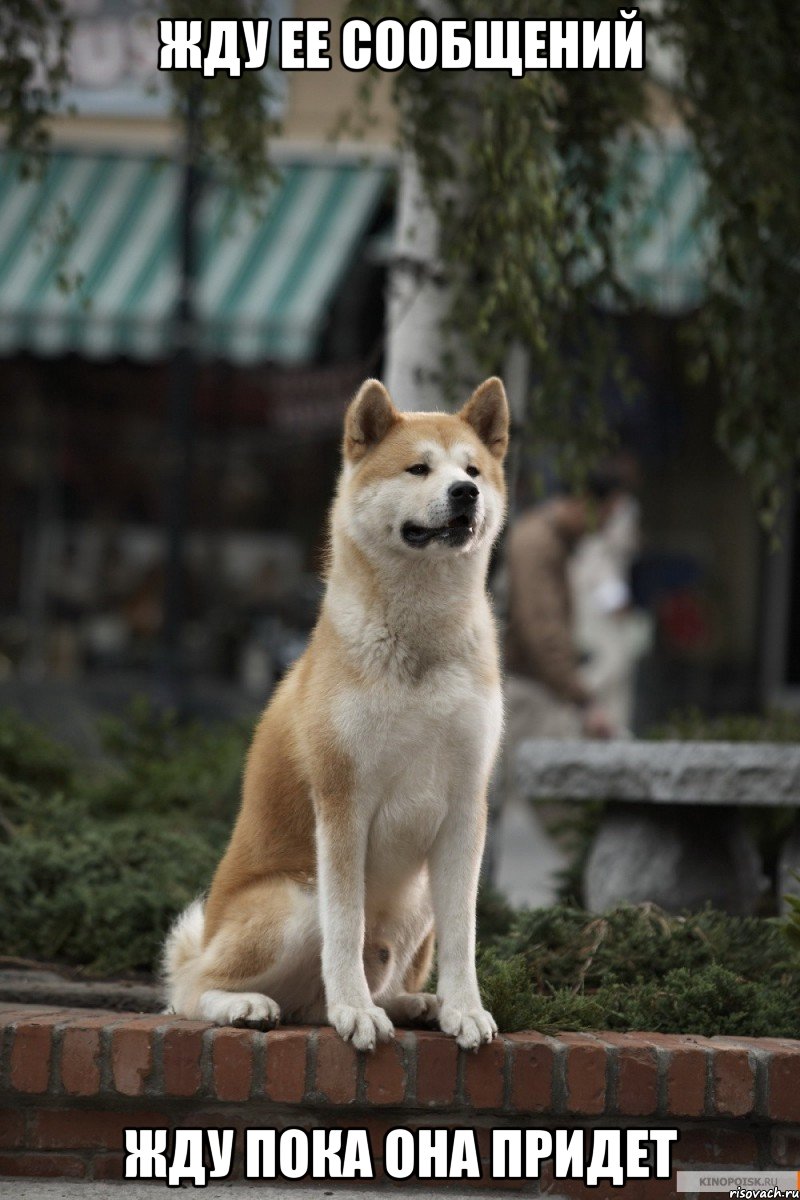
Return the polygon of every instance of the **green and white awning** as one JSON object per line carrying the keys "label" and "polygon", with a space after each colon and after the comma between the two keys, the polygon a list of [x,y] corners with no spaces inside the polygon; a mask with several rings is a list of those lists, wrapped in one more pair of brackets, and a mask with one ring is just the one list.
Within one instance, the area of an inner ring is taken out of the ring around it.
{"label": "green and white awning", "polygon": [[[148,158],[54,153],[41,177],[23,182],[11,157],[0,157],[0,355],[22,350],[50,356],[72,351],[91,357],[127,356],[150,359],[169,353],[177,284],[179,169],[173,164]],[[369,226],[387,186],[387,168],[337,163],[287,165],[263,204],[255,208],[230,188],[212,182],[205,188],[198,216],[200,248],[197,296],[201,352],[245,363],[269,359],[287,363],[306,361],[315,354],[333,297]]]}
{"label": "green and white awning", "polygon": [[696,308],[702,301],[709,257],[713,252],[713,232],[702,219],[701,213],[704,196],[704,182],[694,150],[683,133],[630,140],[622,148],[618,167],[620,183],[632,183],[631,208],[618,211],[615,225],[617,258],[620,276],[637,302],[658,312],[675,315]]}

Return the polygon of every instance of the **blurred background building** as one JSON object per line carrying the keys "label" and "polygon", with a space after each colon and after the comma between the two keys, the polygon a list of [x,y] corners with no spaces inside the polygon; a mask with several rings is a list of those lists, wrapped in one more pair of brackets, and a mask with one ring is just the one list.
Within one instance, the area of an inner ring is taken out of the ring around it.
{"label": "blurred background building", "polygon": [[[202,180],[197,203],[197,274],[190,339],[198,361],[181,445],[191,443],[185,522],[169,510],[176,477],[174,366],[184,197],[181,158],[185,130],[172,119],[155,63],[149,18],[109,0],[70,0],[75,20],[69,86],[44,173],[24,180],[7,154],[0,177],[0,681],[5,695],[22,694],[41,680],[127,693],[153,679],[163,652],[171,523],[182,548],[186,571],[177,629],[181,672],[216,712],[259,703],[299,647],[316,614],[326,511],[336,476],[341,415],[363,375],[381,373],[385,341],[385,297],[395,212],[394,118],[387,87],[379,88],[364,141],[330,140],[340,117],[357,106],[358,79],[333,60],[330,72],[290,72],[276,79],[274,105],[283,130],[272,151],[280,178],[259,208],[210,175]],[[618,231],[627,280],[638,302],[632,314],[610,314],[641,388],[630,404],[609,388],[607,408],[638,468],[642,539],[632,569],[631,596],[653,619],[652,647],[642,663],[632,719],[637,730],[690,703],[712,711],[751,709],[796,695],[800,682],[800,552],[791,537],[791,514],[779,554],[769,557],[745,488],[714,442],[714,383],[687,383],[685,333],[704,297],[697,208],[702,184],[688,140],[669,101],[668,69],[654,66],[656,129],[648,141],[621,155],[620,172],[635,172],[640,184],[637,211]],[[338,18],[342,2],[272,0],[270,15]]]}

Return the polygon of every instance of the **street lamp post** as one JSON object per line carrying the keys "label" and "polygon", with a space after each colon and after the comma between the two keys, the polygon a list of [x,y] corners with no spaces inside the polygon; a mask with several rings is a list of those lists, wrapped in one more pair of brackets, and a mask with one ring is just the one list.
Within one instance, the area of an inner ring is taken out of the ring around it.
{"label": "street lamp post", "polygon": [[188,523],[192,457],[193,413],[197,371],[197,326],[195,297],[198,261],[197,211],[202,185],[202,175],[199,163],[201,144],[201,104],[199,86],[195,84],[187,95],[178,232],[179,236],[178,295],[174,318],[172,351],[169,378],[166,442],[165,516],[166,545],[160,690],[164,704],[180,713],[185,711],[187,701],[182,645],[186,603],[186,573],[185,552]]}

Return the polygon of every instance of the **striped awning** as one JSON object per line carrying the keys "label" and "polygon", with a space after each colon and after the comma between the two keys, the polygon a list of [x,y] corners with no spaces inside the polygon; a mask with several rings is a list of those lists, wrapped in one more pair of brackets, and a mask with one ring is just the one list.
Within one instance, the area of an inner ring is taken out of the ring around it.
{"label": "striped awning", "polygon": [[[0,158],[0,355],[25,350],[50,356],[72,351],[91,357],[159,358],[170,350],[178,277],[178,215],[181,176],[175,164],[144,158],[59,152],[52,154],[42,175],[24,182],[11,156]],[[219,182],[206,184],[198,215],[200,255],[197,295],[200,352],[244,363],[269,359],[290,364],[309,360],[316,351],[332,299],[373,218],[388,181],[386,167],[337,163],[298,162],[283,167],[280,181],[257,207]]]}
{"label": "striped awning", "polygon": [[702,304],[709,257],[714,251],[714,232],[703,219],[704,181],[696,155],[686,135],[677,132],[671,136],[647,137],[630,140],[622,146],[617,170],[619,185],[631,184],[631,204],[615,212],[615,241],[619,275],[636,302],[658,312],[678,315]]}

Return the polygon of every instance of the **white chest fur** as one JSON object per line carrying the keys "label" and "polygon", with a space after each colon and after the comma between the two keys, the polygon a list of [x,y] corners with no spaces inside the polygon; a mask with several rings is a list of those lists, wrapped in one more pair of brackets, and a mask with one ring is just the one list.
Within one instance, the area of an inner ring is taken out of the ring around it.
{"label": "white chest fur", "polygon": [[424,861],[448,808],[481,787],[496,747],[501,725],[501,701],[499,691],[477,683],[473,672],[463,663],[431,669],[417,685],[401,685],[394,679],[343,689],[338,696],[334,719],[339,740],[355,767],[355,802],[369,826],[367,874],[394,886]]}

